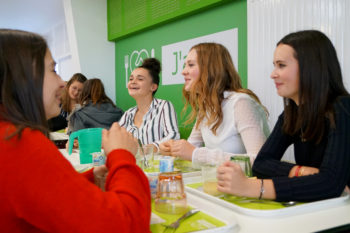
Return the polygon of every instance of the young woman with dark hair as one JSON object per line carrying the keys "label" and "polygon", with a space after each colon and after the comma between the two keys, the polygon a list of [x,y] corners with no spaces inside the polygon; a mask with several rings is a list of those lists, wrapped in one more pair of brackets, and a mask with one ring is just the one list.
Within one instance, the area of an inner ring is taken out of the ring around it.
{"label": "young woman with dark hair", "polygon": [[161,68],[160,62],[154,58],[148,58],[143,61],[142,65],[137,68],[131,73],[128,84],[128,89],[129,95],[133,97],[136,101],[137,106],[131,108],[126,111],[118,123],[123,127],[125,127],[127,131],[132,133],[134,137],[139,139],[143,145],[152,144],[154,148],[154,151],[158,151],[159,144],[170,139],[179,139],[180,137],[175,109],[170,101],[154,98],[154,97],[159,85],[159,75]]}
{"label": "young woman with dark hair", "polygon": [[[253,172],[261,179],[253,180],[245,178],[237,165],[229,162],[218,168],[218,190],[240,196],[256,197],[284,201],[312,201],[335,197],[339,196],[350,183],[350,97],[343,84],[341,71],[336,52],[330,40],[322,32],[312,30],[291,33],[278,42],[273,61],[274,67],[271,77],[274,81],[279,95],[284,98],[284,111],[280,116],[272,133],[258,154],[253,167]],[[290,145],[294,145],[294,151],[296,164],[281,161],[283,154]]]}
{"label": "young woman with dark hair", "polygon": [[1,95],[0,108],[0,155],[1,161],[6,161],[0,163],[0,204],[0,228],[2,232],[117,232],[149,232],[151,205],[149,183],[143,172],[136,164],[134,155],[137,149],[137,144],[131,135],[116,123],[108,130],[103,130],[102,143],[105,151],[108,155],[106,166],[109,171],[106,182],[106,192],[102,192],[94,183],[95,177],[106,174],[106,170],[101,167],[96,167],[82,174],[77,173],[69,162],[65,159],[52,142],[48,138],[48,130],[47,119],[59,114],[60,110],[61,96],[65,84],[55,72],[55,63],[44,39],[39,35],[18,30],[0,29],[0,91]]}
{"label": "young woman with dark hair", "polygon": [[112,100],[106,95],[102,81],[100,79],[94,78],[95,79],[90,79],[85,82],[78,103],[80,104],[76,108],[68,117],[69,125],[68,129],[68,133],[87,128],[104,128],[109,129],[114,122],[118,122],[123,114],[123,112],[120,108],[116,107]]}
{"label": "young woman with dark hair", "polygon": [[[196,120],[195,125],[188,140],[169,141],[162,144],[160,148],[163,153],[178,156],[184,159],[191,160],[195,165],[212,164],[216,164],[220,160],[229,160],[232,153],[239,154],[250,154],[252,162],[269,134],[269,128],[267,122],[267,113],[256,95],[251,91],[242,87],[240,78],[235,68],[231,57],[228,51],[223,45],[215,43],[201,43],[192,47],[187,56],[184,69],[182,73],[185,79],[183,94],[186,100],[185,110],[188,105],[192,106],[192,111],[187,122],[188,124]],[[218,149],[227,153],[218,153]]]}

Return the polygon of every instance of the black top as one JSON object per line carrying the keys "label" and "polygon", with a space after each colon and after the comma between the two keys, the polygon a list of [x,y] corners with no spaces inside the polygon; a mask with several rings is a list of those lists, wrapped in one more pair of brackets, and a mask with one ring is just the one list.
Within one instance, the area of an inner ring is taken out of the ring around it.
{"label": "black top", "polygon": [[[272,178],[276,193],[276,200],[281,201],[295,200],[296,201],[312,201],[336,197],[341,195],[346,185],[350,186],[350,97],[343,97],[334,105],[336,128],[331,130],[327,119],[325,134],[321,142],[317,145],[311,142],[302,142],[300,135],[292,136],[287,135],[282,132],[283,118],[283,112],[279,117],[273,131],[259,152],[253,166],[253,173],[260,178]],[[280,161],[285,151],[293,143],[296,164],[301,165],[319,168],[319,173],[314,175],[298,177],[288,178],[289,172],[295,164]]]}
{"label": "black top", "polygon": [[55,131],[59,130],[64,129],[67,127],[67,119],[68,113],[61,109],[61,111],[59,115],[55,117],[48,120],[48,123],[50,131]]}

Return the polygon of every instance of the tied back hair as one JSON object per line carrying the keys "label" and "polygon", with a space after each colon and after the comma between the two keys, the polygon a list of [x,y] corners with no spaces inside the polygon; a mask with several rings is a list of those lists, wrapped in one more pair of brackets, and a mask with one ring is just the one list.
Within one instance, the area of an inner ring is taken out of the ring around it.
{"label": "tied back hair", "polygon": [[159,74],[161,70],[161,65],[159,60],[155,58],[148,58],[143,61],[142,65],[137,68],[142,68],[146,69],[149,73],[152,79],[152,83],[157,84],[157,89],[151,94],[154,96],[158,89],[160,77],[159,78]]}
{"label": "tied back hair", "polygon": [[19,30],[4,29],[0,29],[0,63],[1,103],[0,115],[1,119],[10,122],[15,125],[16,131],[12,134],[8,136],[9,138],[16,135],[21,136],[23,129],[27,127],[38,130],[48,136],[48,126],[43,101],[43,85],[45,66],[45,56],[48,49],[46,42],[41,36],[36,34]]}
{"label": "tied back hair", "polygon": [[242,86],[240,77],[235,68],[231,57],[227,49],[223,45],[215,43],[201,43],[192,47],[190,50],[195,50],[197,54],[197,61],[199,68],[199,78],[193,83],[192,83],[190,91],[186,91],[183,87],[183,95],[185,99],[184,113],[187,110],[188,106],[192,106],[192,111],[184,124],[190,124],[197,119],[196,126],[196,130],[205,118],[207,119],[207,126],[211,127],[211,130],[215,136],[216,132],[223,120],[223,114],[221,106],[222,102],[224,99],[224,91],[232,91],[247,94],[255,100],[261,105],[260,101],[256,95],[251,90],[242,88]]}
{"label": "tied back hair", "polygon": [[299,65],[299,107],[292,101],[284,101],[284,118],[283,131],[289,135],[297,135],[301,130],[303,139],[308,141],[312,141],[317,144],[321,142],[326,129],[325,120],[329,119],[330,127],[335,128],[335,119],[334,104],[339,97],[349,95],[345,88],[343,83],[340,65],[337,56],[336,51],[332,43],[326,35],[319,31],[313,30],[306,30],[289,34],[280,40],[276,46],[283,44],[291,46],[294,51],[294,56]]}

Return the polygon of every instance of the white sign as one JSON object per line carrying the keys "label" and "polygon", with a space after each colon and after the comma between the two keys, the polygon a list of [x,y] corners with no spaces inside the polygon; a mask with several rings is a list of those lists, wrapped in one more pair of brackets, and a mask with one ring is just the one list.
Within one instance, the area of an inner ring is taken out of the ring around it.
{"label": "white sign", "polygon": [[204,36],[163,46],[162,47],[162,85],[182,84],[184,83],[184,79],[181,73],[183,69],[184,62],[188,52],[193,46],[199,43],[208,42],[213,42],[221,44],[227,48],[231,56],[235,66],[235,67],[238,72],[238,28],[228,30],[211,34]]}

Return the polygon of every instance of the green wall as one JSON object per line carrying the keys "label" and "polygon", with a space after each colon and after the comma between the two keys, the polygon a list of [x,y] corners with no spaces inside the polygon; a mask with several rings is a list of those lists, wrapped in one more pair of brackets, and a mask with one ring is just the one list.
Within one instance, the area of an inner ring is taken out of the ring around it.
{"label": "green wall", "polygon": [[[118,106],[125,110],[136,105],[134,99],[130,97],[126,88],[126,75],[124,61],[125,54],[129,54],[136,50],[140,50],[144,48],[150,51],[153,47],[155,50],[155,57],[162,60],[161,48],[162,46],[201,36],[234,28],[238,28],[238,56],[239,64],[238,68],[244,87],[246,87],[247,81],[247,5],[246,0],[238,0],[211,8],[207,10],[149,30],[117,41],[115,46],[116,60],[116,102]],[[182,90],[183,84],[179,85],[172,85],[160,86],[155,97],[158,98],[170,100],[173,104],[178,115],[179,126],[183,127],[184,116],[180,115],[184,105],[182,95]]]}

